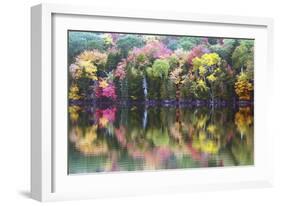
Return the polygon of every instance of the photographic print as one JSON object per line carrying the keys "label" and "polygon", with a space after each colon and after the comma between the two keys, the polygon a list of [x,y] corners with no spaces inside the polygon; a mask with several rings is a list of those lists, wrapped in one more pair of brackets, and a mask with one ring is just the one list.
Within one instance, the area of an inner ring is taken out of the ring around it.
{"label": "photographic print", "polygon": [[254,165],[254,39],[241,39],[235,38],[144,34],[68,30],[68,69],[68,106],[68,174],[80,174],[123,171],[138,171],[218,167]]}

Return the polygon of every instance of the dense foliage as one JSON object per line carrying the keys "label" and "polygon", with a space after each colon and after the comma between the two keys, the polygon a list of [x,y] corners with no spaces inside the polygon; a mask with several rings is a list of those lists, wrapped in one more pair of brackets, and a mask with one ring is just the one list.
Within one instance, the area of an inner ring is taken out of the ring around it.
{"label": "dense foliage", "polygon": [[211,38],[176,36],[162,36],[107,33],[79,32],[69,31],[69,41],[68,58],[70,75],[69,82],[69,100],[76,100],[94,99],[103,100],[170,100],[174,99],[177,101],[188,99],[208,100],[212,101],[219,100],[231,100],[234,98],[241,100],[252,100],[254,87],[254,41],[250,40]]}

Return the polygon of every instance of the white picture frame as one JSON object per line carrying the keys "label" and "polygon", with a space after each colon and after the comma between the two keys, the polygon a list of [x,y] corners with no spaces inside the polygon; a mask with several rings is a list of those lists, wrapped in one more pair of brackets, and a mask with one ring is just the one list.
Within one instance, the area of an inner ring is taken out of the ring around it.
{"label": "white picture frame", "polygon": [[[270,95],[268,91],[272,86],[269,78],[273,76],[273,20],[268,18],[180,13],[166,13],[146,11],[123,10],[52,4],[41,4],[31,8],[31,48],[32,52],[31,67],[31,92],[32,96],[31,103],[31,197],[40,201],[76,199],[144,194],[176,192],[203,191],[217,189],[233,189],[253,187],[262,187],[273,186],[273,141],[274,137],[270,130],[269,114],[266,108],[270,107]],[[156,171],[85,175],[68,177],[63,161],[67,158],[66,149],[65,122],[67,111],[65,100],[66,91],[67,66],[65,70],[56,69],[65,64],[66,44],[65,33],[66,29],[91,29],[93,21],[100,29],[138,32],[141,26],[144,31],[150,33],[160,32],[167,33],[164,26],[174,27],[174,35],[181,31],[183,35],[188,31],[182,28],[186,25],[194,26],[193,31],[200,35],[214,36],[218,35],[238,37],[249,37],[257,39],[255,55],[255,165],[248,167],[211,168],[182,170]],[[60,45],[56,42],[65,42]],[[119,24],[117,28],[116,20]],[[97,20],[101,20],[100,24]]]}

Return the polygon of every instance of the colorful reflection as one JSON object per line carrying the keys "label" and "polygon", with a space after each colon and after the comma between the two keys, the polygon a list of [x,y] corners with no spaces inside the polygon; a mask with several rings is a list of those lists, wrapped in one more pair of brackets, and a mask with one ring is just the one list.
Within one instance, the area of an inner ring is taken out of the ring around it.
{"label": "colorful reflection", "polygon": [[100,108],[88,106],[70,106],[69,109],[69,173],[71,174],[101,172],[168,169],[247,165],[252,165],[254,162],[253,151],[254,147],[253,132],[253,109],[250,107],[241,107],[236,109],[224,107],[213,110],[209,108],[199,107],[194,108],[149,106],[141,105],[127,107],[111,106]]}

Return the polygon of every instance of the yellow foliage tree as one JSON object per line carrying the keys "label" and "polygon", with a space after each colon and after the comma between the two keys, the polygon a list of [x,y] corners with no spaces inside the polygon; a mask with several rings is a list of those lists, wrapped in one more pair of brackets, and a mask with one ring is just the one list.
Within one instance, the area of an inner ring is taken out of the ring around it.
{"label": "yellow foliage tree", "polygon": [[251,92],[254,90],[252,82],[251,84],[247,76],[244,72],[241,72],[238,76],[235,85],[235,91],[240,100],[250,100],[251,96]]}
{"label": "yellow foliage tree", "polygon": [[69,91],[69,99],[72,100],[78,100],[82,97],[79,95],[79,88],[77,84],[74,83],[70,86]]}

